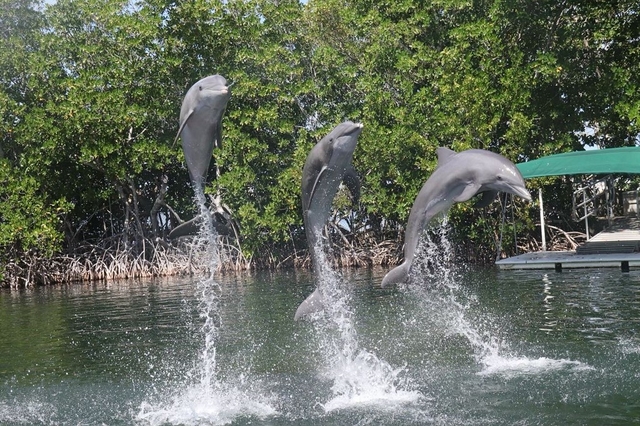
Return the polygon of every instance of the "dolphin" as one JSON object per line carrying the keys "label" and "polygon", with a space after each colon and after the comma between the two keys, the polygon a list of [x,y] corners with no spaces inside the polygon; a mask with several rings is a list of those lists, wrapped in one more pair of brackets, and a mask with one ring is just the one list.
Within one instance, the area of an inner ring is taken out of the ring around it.
{"label": "dolphin", "polygon": [[200,79],[187,91],[181,107],[180,116],[180,126],[174,142],[181,136],[183,150],[191,181],[196,185],[204,186],[214,147],[221,148],[222,138],[222,119],[231,94],[230,88],[225,78],[217,74]]}
{"label": "dolphin", "polygon": [[481,198],[473,206],[479,208],[487,207],[497,196],[500,191],[516,195],[531,202],[531,196],[525,185],[522,175],[513,163],[501,155],[481,149],[472,149],[457,153],[447,148],[437,148],[438,166],[423,186],[416,198],[410,212],[405,234],[404,262],[386,274],[381,283],[382,287],[396,283],[407,282],[414,257],[423,229],[434,216],[449,209],[454,203],[467,201],[477,194],[481,194]]}
{"label": "dolphin", "polygon": [[[308,155],[302,173],[302,206],[305,231],[316,277],[320,276],[319,259],[318,250],[322,250],[322,231],[331,214],[333,200],[342,182],[346,185],[352,196],[354,202],[358,202],[360,194],[360,180],[352,164],[353,153],[363,127],[361,123],[346,121],[337,126],[314,146]],[[322,309],[322,296],[317,288],[297,309],[294,318],[296,320],[303,316]]]}

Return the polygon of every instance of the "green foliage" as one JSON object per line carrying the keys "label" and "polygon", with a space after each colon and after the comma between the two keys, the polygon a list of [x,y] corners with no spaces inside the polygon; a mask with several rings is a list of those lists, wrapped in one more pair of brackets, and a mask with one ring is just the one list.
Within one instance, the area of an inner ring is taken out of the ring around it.
{"label": "green foliage", "polygon": [[[551,2],[439,0],[434,2],[349,0],[272,1],[266,0],[202,0],[175,3],[155,0],[61,0],[49,5],[26,0],[0,1],[0,152],[3,187],[0,196],[0,246],[25,251],[38,246],[48,253],[72,248],[84,239],[163,237],[171,226],[158,218],[173,218],[169,206],[187,220],[193,213],[192,193],[179,145],[172,145],[183,95],[196,80],[218,72],[234,83],[223,125],[223,146],[214,153],[207,192],[220,194],[241,226],[242,249],[252,257],[304,246],[300,201],[301,168],[311,147],[335,125],[348,118],[365,124],[353,161],[363,180],[361,205],[350,212],[348,202],[338,201],[339,213],[376,232],[378,238],[395,238],[402,229],[417,192],[436,166],[436,147],[492,149],[517,162],[596,144],[606,147],[634,144],[638,139],[640,110],[638,5],[633,2]],[[458,234],[480,246],[493,247],[495,230],[500,221],[496,209],[481,213],[463,204],[451,212]],[[531,182],[533,189],[544,184],[551,196],[550,207],[556,217],[566,216],[568,191],[562,178],[546,182]],[[534,230],[529,207],[516,210],[523,232]]]}
{"label": "green foliage", "polygon": [[0,163],[0,210],[2,214],[2,221],[0,221],[0,246],[4,248],[3,253],[3,261],[13,260],[15,256],[27,250],[36,250],[45,255],[51,256],[58,248],[62,240],[61,228],[62,222],[61,217],[70,206],[63,200],[57,200],[50,202],[39,192],[37,182],[31,177],[19,176],[7,160],[2,159]]}

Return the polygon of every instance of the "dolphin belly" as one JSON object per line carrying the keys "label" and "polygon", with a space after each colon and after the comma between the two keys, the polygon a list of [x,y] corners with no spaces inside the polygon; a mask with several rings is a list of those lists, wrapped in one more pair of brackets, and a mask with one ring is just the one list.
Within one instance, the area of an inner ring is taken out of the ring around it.
{"label": "dolphin belly", "polygon": [[203,129],[202,126],[198,127],[197,124],[192,122],[183,129],[182,134],[182,145],[186,164],[192,181],[204,184],[212,157],[214,145],[214,139],[213,131],[215,126],[211,125]]}
{"label": "dolphin belly", "polygon": [[312,229],[322,229],[330,217],[333,198],[337,192],[337,187],[334,191],[333,188],[324,188],[315,195],[311,202],[309,208],[306,212],[308,221]]}
{"label": "dolphin belly", "polygon": [[341,178],[335,171],[327,171],[316,184],[317,188],[314,192],[313,196],[309,201],[309,205],[307,210],[303,212],[305,220],[305,227],[308,228],[306,233],[309,240],[309,245],[313,247],[318,238],[322,235],[322,231],[331,215],[331,211],[334,197],[337,193],[340,184]]}

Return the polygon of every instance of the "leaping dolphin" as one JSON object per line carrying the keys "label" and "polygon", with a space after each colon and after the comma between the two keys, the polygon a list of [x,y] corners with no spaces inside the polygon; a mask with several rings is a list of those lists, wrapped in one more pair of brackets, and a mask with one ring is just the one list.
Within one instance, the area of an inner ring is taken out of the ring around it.
{"label": "leaping dolphin", "polygon": [[439,213],[447,210],[456,202],[465,202],[480,193],[481,197],[473,206],[480,208],[488,206],[500,191],[513,194],[530,201],[531,196],[517,167],[510,161],[501,155],[481,149],[472,149],[457,153],[447,148],[437,148],[438,166],[423,186],[416,198],[410,212],[405,234],[404,262],[387,273],[381,282],[382,287],[396,283],[407,282],[410,270],[423,229],[431,219]]}
{"label": "leaping dolphin", "polygon": [[182,146],[191,181],[196,185],[204,185],[206,178],[214,147],[221,148],[222,138],[222,120],[226,107],[231,95],[230,89],[225,78],[217,74],[202,79],[197,82],[187,91],[181,107],[180,116],[180,126],[174,142],[180,137],[182,138]]}
{"label": "leaping dolphin", "polygon": [[[174,140],[174,144],[181,136],[183,151],[190,178],[195,188],[203,191],[214,147],[221,148],[222,138],[222,119],[231,94],[225,78],[217,74],[199,80],[189,88],[181,105],[179,130]],[[182,236],[197,233],[203,215],[199,215],[172,230],[169,237],[173,239]],[[219,231],[224,229],[213,220],[213,224]]]}
{"label": "leaping dolphin", "polygon": [[[322,250],[322,230],[330,216],[333,201],[342,181],[347,186],[355,202],[359,201],[360,191],[360,180],[351,163],[358,138],[362,130],[363,124],[346,121],[337,126],[314,146],[308,155],[302,173],[302,203],[304,226],[316,278],[320,275],[318,250]],[[297,309],[294,318],[296,320],[303,316],[322,309],[322,296],[317,288]]]}

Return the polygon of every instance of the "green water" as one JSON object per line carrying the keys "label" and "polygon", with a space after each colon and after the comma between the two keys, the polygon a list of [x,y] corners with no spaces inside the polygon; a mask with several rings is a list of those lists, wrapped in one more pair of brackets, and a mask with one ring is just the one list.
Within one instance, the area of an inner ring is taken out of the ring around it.
{"label": "green water", "polygon": [[201,365],[204,338],[201,299],[194,278],[185,278],[74,285],[0,292],[0,425],[256,424],[260,425],[471,424],[513,425],[624,424],[640,422],[640,272],[623,273],[615,269],[554,272],[489,270],[456,273],[444,286],[432,277],[418,280],[412,288],[381,289],[379,285],[385,270],[351,270],[342,272],[344,290],[351,295],[350,313],[361,358],[346,360],[340,372],[327,354],[339,339],[309,322],[295,323],[291,320],[299,303],[314,289],[310,273],[290,271],[219,277],[219,328],[216,337],[216,379],[210,387],[203,387]]}

